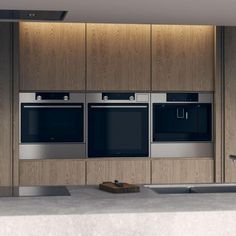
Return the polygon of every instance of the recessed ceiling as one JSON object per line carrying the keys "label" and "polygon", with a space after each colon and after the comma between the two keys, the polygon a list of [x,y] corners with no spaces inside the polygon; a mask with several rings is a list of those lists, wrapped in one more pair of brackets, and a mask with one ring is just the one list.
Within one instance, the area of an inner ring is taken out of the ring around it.
{"label": "recessed ceiling", "polygon": [[41,0],[37,1],[27,0],[9,0],[0,2],[0,9],[39,10],[64,10],[69,12],[65,18],[65,22],[82,22],[105,23],[142,23],[165,24],[200,24],[223,25],[236,25],[236,0]]}

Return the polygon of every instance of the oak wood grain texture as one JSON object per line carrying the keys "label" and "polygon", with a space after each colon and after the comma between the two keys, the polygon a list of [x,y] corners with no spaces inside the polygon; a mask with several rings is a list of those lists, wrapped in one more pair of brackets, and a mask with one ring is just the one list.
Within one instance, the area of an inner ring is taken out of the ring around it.
{"label": "oak wood grain texture", "polygon": [[215,180],[218,184],[219,183],[224,181],[224,179],[223,150],[223,131],[224,133],[223,126],[224,118],[223,113],[224,115],[223,100],[223,87],[224,87],[223,83],[222,72],[223,72],[222,65],[223,61],[222,60],[222,27],[215,27],[215,81],[214,85],[215,89],[214,98],[214,137],[215,159]]}
{"label": "oak wood grain texture", "polygon": [[1,22],[0,25],[0,186],[12,186],[12,104],[12,71],[11,73],[12,67],[12,58],[11,41],[12,43],[11,34],[11,23],[5,23]]}
{"label": "oak wood grain texture", "polygon": [[132,159],[130,160],[123,158],[121,160],[113,159],[108,160],[108,159],[101,160],[97,159],[87,161],[87,170],[86,168],[87,177],[86,177],[88,185],[98,184],[107,181],[113,181],[117,179],[122,182],[125,182],[133,184],[150,184],[150,159]]}
{"label": "oak wood grain texture", "polygon": [[207,158],[168,158],[170,159],[164,158],[158,159],[152,159],[152,184],[170,184],[193,183],[210,183],[214,181],[214,163],[213,159]]}
{"label": "oak wood grain texture", "polygon": [[85,24],[69,23],[20,23],[20,90],[24,91],[43,90],[85,90]]}
{"label": "oak wood grain texture", "polygon": [[19,23],[14,23],[13,26],[13,105],[13,155],[13,186],[19,186]]}
{"label": "oak wood grain texture", "polygon": [[20,186],[35,186],[56,185],[85,185],[85,160],[66,160],[53,159],[49,160],[20,160]]}
{"label": "oak wood grain texture", "polygon": [[134,90],[143,91],[150,90],[150,25],[139,25],[117,24],[87,24],[87,90],[112,90],[110,91],[122,90],[129,91]]}
{"label": "oak wood grain texture", "polygon": [[236,61],[236,27],[225,27],[225,40],[224,44],[225,50],[225,97],[224,95],[225,103],[224,111],[225,113],[225,182],[236,182],[236,163],[230,159],[229,155],[236,155],[236,65],[235,67]]}
{"label": "oak wood grain texture", "polygon": [[214,28],[211,26],[165,25],[152,25],[152,91],[213,91],[214,65]]}

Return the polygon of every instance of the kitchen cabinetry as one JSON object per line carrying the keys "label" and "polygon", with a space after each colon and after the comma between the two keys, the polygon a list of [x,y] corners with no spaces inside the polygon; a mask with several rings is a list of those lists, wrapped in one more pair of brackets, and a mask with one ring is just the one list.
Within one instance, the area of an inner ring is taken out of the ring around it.
{"label": "kitchen cabinetry", "polygon": [[48,160],[20,160],[20,186],[28,186],[59,185],[85,185],[85,160],[79,160],[69,159],[65,160],[53,159]]}
{"label": "kitchen cabinetry", "polygon": [[235,146],[236,138],[236,76],[236,65],[235,67],[236,59],[236,27],[225,27],[225,40],[224,44],[225,50],[225,86],[224,84],[225,90],[225,106],[224,108],[225,116],[224,120],[225,124],[224,128],[225,136],[225,182],[236,182],[236,159],[230,159],[231,155],[236,155],[236,144]]}
{"label": "kitchen cabinetry", "polygon": [[146,159],[140,158],[135,159],[134,157],[130,159],[92,159],[87,161],[87,177],[86,177],[88,185],[98,184],[104,181],[112,181],[117,180],[126,182],[130,183],[143,184],[150,184],[150,161],[147,157]]}
{"label": "kitchen cabinetry", "polygon": [[11,47],[12,37],[11,30],[12,32],[12,27],[11,23],[5,23],[1,22],[0,25],[0,187],[10,187],[5,189],[7,191],[0,190],[0,196],[5,195],[11,195],[12,175],[12,54]]}
{"label": "kitchen cabinetry", "polygon": [[214,163],[213,159],[209,158],[160,158],[156,159],[152,159],[152,184],[172,184],[177,183],[175,184],[192,183],[212,183],[214,180]]}
{"label": "kitchen cabinetry", "polygon": [[118,90],[131,91],[143,91],[150,90],[150,25],[106,24],[87,24],[87,90],[97,91],[102,90],[108,90],[113,91]]}
{"label": "kitchen cabinetry", "polygon": [[214,65],[214,27],[210,26],[191,26],[175,25],[152,25],[152,91],[213,91]]}
{"label": "kitchen cabinetry", "polygon": [[46,90],[85,90],[85,24],[53,23],[20,23],[20,90],[23,91]]}

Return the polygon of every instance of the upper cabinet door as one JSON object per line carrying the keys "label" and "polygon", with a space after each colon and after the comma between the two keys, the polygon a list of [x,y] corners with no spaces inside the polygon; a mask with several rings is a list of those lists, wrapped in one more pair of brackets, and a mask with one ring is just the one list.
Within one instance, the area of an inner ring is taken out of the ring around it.
{"label": "upper cabinet door", "polygon": [[129,25],[121,24],[123,25],[115,24],[87,24],[87,90],[104,90],[117,91],[121,90],[125,91],[132,90],[145,91],[150,90],[150,25]]}
{"label": "upper cabinet door", "polygon": [[20,23],[20,90],[24,91],[41,90],[85,90],[85,24],[53,23]]}
{"label": "upper cabinet door", "polygon": [[177,26],[152,25],[152,91],[213,91],[214,65],[214,27],[210,26]]}

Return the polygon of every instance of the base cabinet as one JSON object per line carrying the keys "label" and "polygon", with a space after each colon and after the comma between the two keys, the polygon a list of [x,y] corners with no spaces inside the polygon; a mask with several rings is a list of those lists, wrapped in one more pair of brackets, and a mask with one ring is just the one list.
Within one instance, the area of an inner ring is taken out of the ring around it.
{"label": "base cabinet", "polygon": [[168,159],[161,158],[159,159],[152,159],[152,184],[173,184],[196,183],[212,183],[214,180],[214,163],[213,159],[207,158],[186,158],[182,159],[178,158],[174,158]]}
{"label": "base cabinet", "polygon": [[24,160],[20,161],[20,186],[45,186],[50,185],[48,186],[65,185],[85,185],[85,160],[63,160],[52,160]]}
{"label": "base cabinet", "polygon": [[196,183],[210,183],[214,182],[214,161],[210,158],[174,158],[168,159],[164,158],[152,159],[147,158],[124,159],[119,160],[111,158],[103,159],[69,160],[62,160],[58,159],[48,160],[20,160],[20,186],[45,186],[49,185],[53,186],[60,185],[65,185],[69,186],[78,185],[96,185],[105,181],[111,181],[118,180],[123,182],[127,182],[135,184],[173,184]]}
{"label": "base cabinet", "polygon": [[126,182],[130,183],[141,184],[150,184],[150,160],[146,159],[118,160],[110,159],[108,160],[87,160],[87,184],[90,185],[102,183],[104,181],[112,181],[117,180]]}

